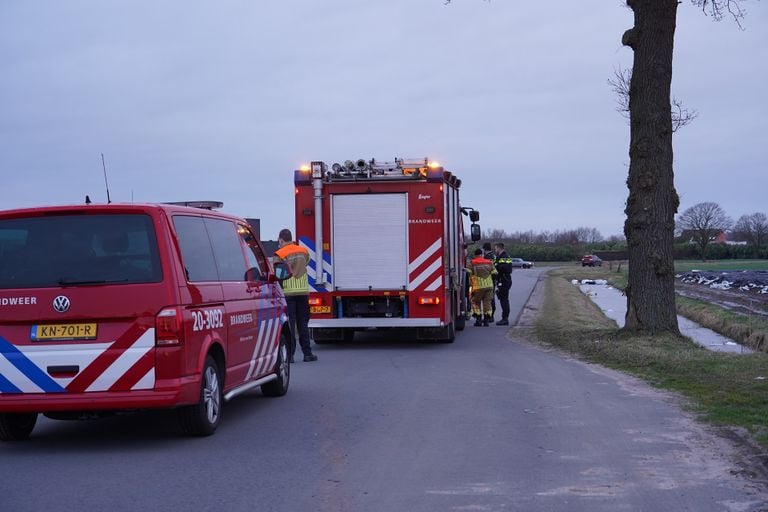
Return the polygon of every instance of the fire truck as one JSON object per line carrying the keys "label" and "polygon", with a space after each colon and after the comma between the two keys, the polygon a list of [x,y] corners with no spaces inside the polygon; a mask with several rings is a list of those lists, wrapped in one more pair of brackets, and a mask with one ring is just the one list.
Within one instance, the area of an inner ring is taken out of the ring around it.
{"label": "fire truck", "polygon": [[389,162],[362,159],[333,164],[330,169],[321,160],[294,172],[295,193],[296,241],[310,252],[311,260],[308,273],[310,287],[310,327],[315,342],[351,341],[356,331],[393,328],[411,330],[417,339],[428,339],[453,342],[456,332],[464,328],[468,307],[468,279],[465,272],[466,247],[462,215],[470,216],[472,241],[480,240],[479,211],[461,205],[459,200],[460,178],[426,158],[417,160],[396,159]]}

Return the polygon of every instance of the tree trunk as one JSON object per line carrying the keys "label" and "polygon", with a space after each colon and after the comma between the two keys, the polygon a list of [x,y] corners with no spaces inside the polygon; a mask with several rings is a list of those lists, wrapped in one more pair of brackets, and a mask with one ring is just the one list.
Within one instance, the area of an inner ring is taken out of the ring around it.
{"label": "tree trunk", "polygon": [[679,202],[673,180],[672,122],[670,96],[674,37],[678,0],[627,0],[627,5],[633,10],[635,26],[624,34],[622,43],[634,49],[634,60],[630,90],[630,164],[628,181],[629,195],[626,207],[625,235],[628,241],[629,267],[625,329],[651,333],[670,332],[679,334],[675,305],[673,240],[674,236],[674,218]]}

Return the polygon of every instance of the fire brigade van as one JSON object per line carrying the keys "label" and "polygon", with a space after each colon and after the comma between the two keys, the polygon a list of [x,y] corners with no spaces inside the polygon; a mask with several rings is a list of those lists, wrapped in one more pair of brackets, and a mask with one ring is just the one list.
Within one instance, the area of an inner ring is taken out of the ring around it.
{"label": "fire brigade van", "polygon": [[207,209],[169,204],[94,204],[0,211],[0,440],[16,440],[28,438],[40,413],[54,419],[84,419],[128,410],[176,408],[182,430],[193,435],[211,435],[220,423],[223,402],[258,386],[266,396],[283,396],[287,391],[290,378],[286,305],[279,283],[285,265],[271,266],[252,228],[242,219]]}
{"label": "fire brigade van", "polygon": [[308,274],[310,285],[310,326],[316,343],[352,340],[356,331],[393,328],[410,330],[417,339],[429,339],[452,342],[456,333],[464,328],[468,306],[468,282],[465,271],[466,251],[462,214],[471,217],[471,240],[480,240],[479,211],[461,205],[459,198],[461,180],[439,165],[426,159],[385,162],[360,160],[333,164],[329,170],[324,162],[314,162],[294,173],[297,241],[309,251],[311,258]]}

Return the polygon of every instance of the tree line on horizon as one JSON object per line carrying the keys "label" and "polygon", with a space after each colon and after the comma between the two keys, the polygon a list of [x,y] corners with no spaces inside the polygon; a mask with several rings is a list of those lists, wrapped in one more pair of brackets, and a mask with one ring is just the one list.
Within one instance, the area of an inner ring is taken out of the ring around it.
{"label": "tree line on horizon", "polygon": [[[768,258],[768,215],[762,212],[742,214],[735,223],[718,204],[713,202],[702,202],[688,208],[677,217],[675,224],[676,243],[674,250],[676,258],[709,257],[715,259],[744,258]],[[483,230],[483,241],[502,241],[511,247],[516,256],[537,261],[563,261],[578,258],[582,252],[605,251],[626,251],[627,241],[623,235],[612,235],[606,238],[594,227],[581,226],[576,228],[538,231],[532,230],[508,232],[503,229],[495,228]],[[723,246],[717,243],[722,233],[728,241],[744,243],[739,246]]]}

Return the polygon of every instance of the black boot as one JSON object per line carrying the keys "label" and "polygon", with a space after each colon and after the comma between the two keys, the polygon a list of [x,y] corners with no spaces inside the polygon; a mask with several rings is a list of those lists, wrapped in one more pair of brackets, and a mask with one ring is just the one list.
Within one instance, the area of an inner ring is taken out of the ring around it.
{"label": "black boot", "polygon": [[480,316],[478,315],[472,315],[474,316],[476,320],[475,321],[474,326],[480,326],[482,325],[482,321]]}
{"label": "black boot", "polygon": [[487,316],[485,316],[483,320],[483,326],[489,326],[489,322],[490,318]]}

